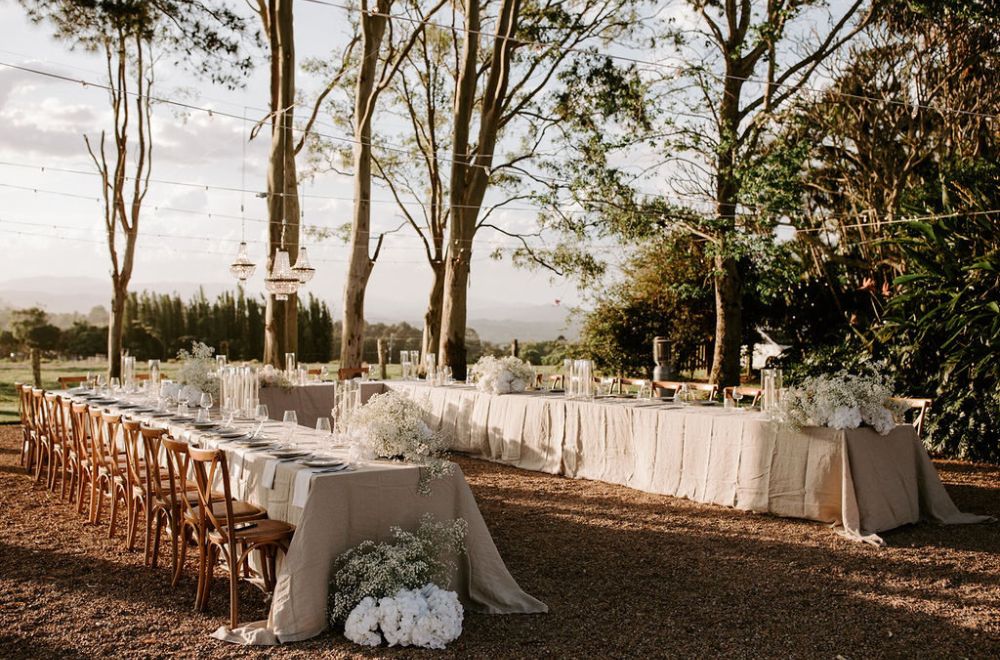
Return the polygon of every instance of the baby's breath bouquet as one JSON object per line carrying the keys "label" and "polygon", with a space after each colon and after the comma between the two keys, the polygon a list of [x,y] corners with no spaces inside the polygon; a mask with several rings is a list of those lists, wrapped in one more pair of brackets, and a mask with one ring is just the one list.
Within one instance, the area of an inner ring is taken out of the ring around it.
{"label": "baby's breath bouquet", "polygon": [[392,541],[378,543],[368,540],[345,552],[335,561],[333,581],[330,586],[329,618],[331,625],[344,624],[346,636],[356,643],[375,646],[381,643],[383,634],[390,645],[413,645],[441,649],[460,634],[463,611],[455,593],[445,590],[456,567],[454,560],[463,553],[467,524],[464,519],[436,522],[428,513],[415,532],[406,532],[397,527],[391,529]]}
{"label": "baby's breath bouquet", "polygon": [[882,435],[888,434],[895,426],[895,413],[899,412],[891,399],[892,391],[888,379],[878,374],[860,376],[841,371],[835,374],[827,374],[803,380],[799,387],[786,390],[783,394],[775,416],[778,421],[795,426],[825,426],[838,429],[851,429],[866,424]]}
{"label": "baby's breath bouquet", "polygon": [[449,445],[446,437],[431,430],[424,420],[424,412],[417,403],[397,392],[391,391],[372,396],[366,404],[355,411],[350,417],[349,426],[360,434],[362,443],[376,458],[397,459],[420,465],[422,469],[419,488],[422,493],[429,493],[429,479],[442,477],[452,473],[454,465],[441,456]]}
{"label": "baby's breath bouquet", "polygon": [[511,356],[498,358],[484,354],[472,368],[472,373],[477,379],[477,386],[480,391],[497,394],[503,394],[513,392],[523,392],[533,381],[535,376],[532,367],[518,358]]}
{"label": "baby's breath bouquet", "polygon": [[180,363],[180,368],[178,374],[178,381],[182,384],[195,387],[201,391],[209,393],[217,398],[219,391],[219,382],[216,374],[217,366],[213,356],[215,349],[202,342],[194,341],[190,352],[184,348],[178,351],[177,358]]}

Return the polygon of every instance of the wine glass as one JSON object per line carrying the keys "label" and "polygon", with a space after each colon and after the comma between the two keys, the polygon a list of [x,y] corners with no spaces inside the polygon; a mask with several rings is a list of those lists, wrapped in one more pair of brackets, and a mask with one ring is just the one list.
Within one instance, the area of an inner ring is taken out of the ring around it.
{"label": "wine glass", "polygon": [[264,424],[269,419],[269,412],[266,404],[259,404],[255,407],[254,418],[259,423],[257,428],[252,435],[255,437],[259,434],[262,429]]}
{"label": "wine glass", "polygon": [[295,410],[286,410],[283,415],[283,423],[286,428],[286,442],[291,445],[295,430],[298,423],[297,418],[297,414]]}
{"label": "wine glass", "polygon": [[732,397],[734,401],[736,409],[740,409],[740,403],[744,396],[743,392],[738,388],[734,387],[732,391]]}
{"label": "wine glass", "polygon": [[199,402],[200,407],[205,411],[206,422],[210,414],[210,410],[214,404],[214,401],[211,393],[205,392],[201,394]]}

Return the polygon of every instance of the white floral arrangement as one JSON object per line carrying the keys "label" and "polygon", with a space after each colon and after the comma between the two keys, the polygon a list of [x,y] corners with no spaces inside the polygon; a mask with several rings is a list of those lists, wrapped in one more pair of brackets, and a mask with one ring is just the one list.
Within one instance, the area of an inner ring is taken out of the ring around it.
{"label": "white floral arrangement", "polygon": [[456,569],[455,559],[463,553],[467,524],[464,519],[437,522],[427,514],[415,532],[406,532],[397,527],[390,529],[392,541],[378,543],[368,540],[338,556],[330,589],[329,619],[332,626],[344,622],[345,636],[356,643],[372,646],[381,644],[383,636],[389,645],[413,645],[440,649],[460,635],[463,616],[463,610],[455,593],[442,589]]}
{"label": "white floral arrangement", "polygon": [[259,371],[260,385],[266,387],[280,387],[286,389],[292,388],[292,384],[284,371],[275,368],[273,365],[267,364]]}
{"label": "white floral arrangement", "polygon": [[379,646],[383,640],[390,646],[413,646],[435,649],[442,649],[461,635],[464,610],[455,592],[443,590],[433,584],[428,584],[420,589],[400,590],[393,596],[376,600],[370,596],[364,598],[348,616],[345,625],[345,637],[358,644],[368,646]]}
{"label": "white floral arrangement", "polygon": [[484,354],[472,368],[472,373],[476,377],[478,389],[483,392],[498,394],[525,391],[534,380],[535,376],[534,371],[530,365],[513,356],[507,356],[499,358]]}
{"label": "white floral arrangement", "polygon": [[888,381],[879,375],[865,376],[854,375],[842,371],[835,374],[806,378],[798,387],[785,390],[774,416],[778,421],[798,427],[805,426],[825,426],[837,429],[854,429],[866,424],[882,435],[888,434],[896,425],[895,416],[899,411],[891,399],[892,391]]}
{"label": "white floral arrangement", "polygon": [[455,466],[442,456],[448,445],[447,437],[431,430],[424,420],[424,412],[417,403],[397,392],[391,391],[372,396],[366,404],[357,409],[351,414],[348,424],[351,430],[359,433],[362,445],[376,458],[397,459],[422,466],[419,487],[420,493],[429,493],[429,479],[443,477],[452,473]]}
{"label": "white floral arrangement", "polygon": [[201,391],[209,393],[217,398],[219,391],[219,381],[216,374],[217,368],[216,362],[213,356],[215,349],[202,342],[194,341],[190,352],[185,349],[178,350],[177,357],[180,363],[180,368],[178,374],[178,383],[196,388]]}

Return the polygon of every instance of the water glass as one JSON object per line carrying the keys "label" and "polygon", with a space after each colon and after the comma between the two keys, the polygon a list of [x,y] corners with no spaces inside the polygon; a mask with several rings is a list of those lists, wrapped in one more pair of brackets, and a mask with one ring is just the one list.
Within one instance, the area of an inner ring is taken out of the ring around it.
{"label": "water glass", "polygon": [[316,425],[315,429],[319,432],[328,435],[332,434],[332,430],[330,418],[326,417],[319,417],[316,421]]}
{"label": "water glass", "polygon": [[182,402],[178,404],[177,409],[177,415],[184,417],[188,416],[189,410],[187,403],[182,401]]}
{"label": "water glass", "polygon": [[298,424],[297,419],[297,414],[295,410],[286,410],[284,413],[282,422],[286,429],[286,437],[285,441],[291,445],[295,432],[295,428]]}

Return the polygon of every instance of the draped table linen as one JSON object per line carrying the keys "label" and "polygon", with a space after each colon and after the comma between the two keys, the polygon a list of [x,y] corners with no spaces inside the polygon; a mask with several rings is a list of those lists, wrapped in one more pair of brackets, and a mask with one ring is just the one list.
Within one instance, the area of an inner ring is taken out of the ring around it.
{"label": "draped table linen", "polygon": [[314,428],[318,418],[331,416],[331,410],[334,405],[336,383],[317,382],[285,388],[277,386],[269,386],[261,387],[259,391],[259,403],[267,405],[270,418],[274,420],[281,420],[285,411],[292,410],[296,411],[298,423],[306,427]]}
{"label": "draped table linen", "polygon": [[[355,464],[351,471],[322,473],[294,461],[280,461],[264,451],[247,449],[220,442],[219,437],[162,419],[155,419],[123,409],[122,413],[168,429],[173,437],[225,449],[233,496],[266,508],[269,517],[297,526],[289,549],[280,564],[268,619],[232,629],[224,626],[214,633],[217,638],[237,643],[266,645],[303,640],[318,635],[327,628],[328,587],[336,557],[365,540],[390,541],[390,527],[414,530],[427,513],[439,520],[463,518],[467,521],[466,552],[460,559],[451,585],[467,610],[490,614],[547,613],[547,606],[522,590],[508,571],[492,539],[461,469],[456,465],[452,474],[432,481],[430,495],[418,495],[419,467],[391,461],[367,461]],[[295,442],[316,448],[325,445],[330,437],[300,425],[295,432]],[[263,431],[281,433],[284,425],[267,422]],[[347,449],[333,449],[345,458]]]}
{"label": "draped table linen", "polygon": [[414,381],[388,381],[382,386],[403,392],[424,406],[430,426],[451,435],[453,449],[525,469],[618,484],[644,491],[781,516],[810,519],[836,525],[849,538],[882,545],[879,533],[924,519],[947,524],[977,523],[991,518],[961,513],[951,500],[913,427],[901,424],[884,437],[870,429],[790,428],[771,422],[763,414],[714,406],[681,406],[669,403],[621,399],[575,400],[544,392],[494,395],[463,386],[433,387]]}

